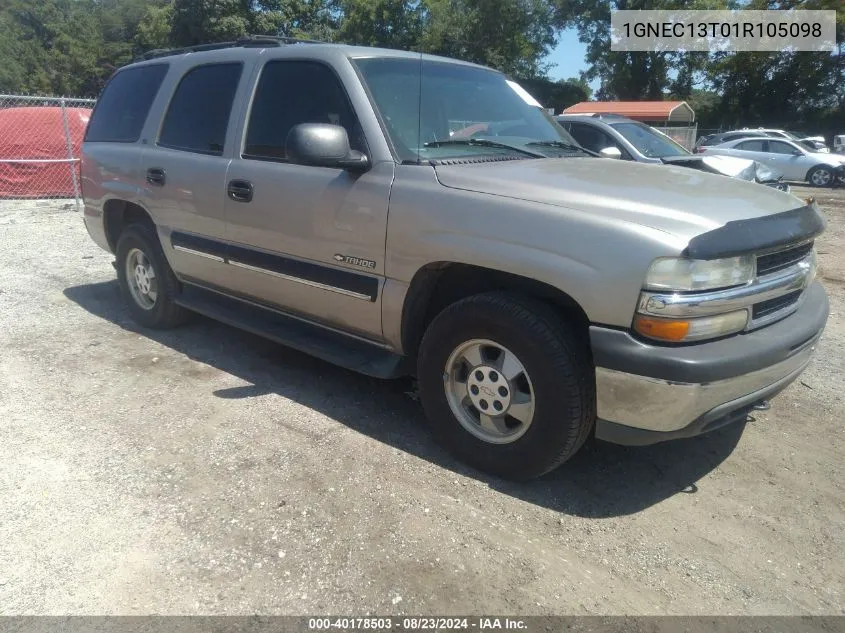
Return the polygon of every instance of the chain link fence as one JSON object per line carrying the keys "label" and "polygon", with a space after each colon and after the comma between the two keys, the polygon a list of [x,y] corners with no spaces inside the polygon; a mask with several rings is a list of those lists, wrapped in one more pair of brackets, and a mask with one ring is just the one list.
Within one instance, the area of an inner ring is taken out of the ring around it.
{"label": "chain link fence", "polygon": [[35,204],[45,200],[65,200],[79,209],[81,205],[80,164],[82,140],[95,100],[74,98],[12,95],[0,95],[0,204],[5,208]]}
{"label": "chain link fence", "polygon": [[683,126],[662,126],[654,125],[655,128],[688,150],[693,151],[697,137],[697,125]]}

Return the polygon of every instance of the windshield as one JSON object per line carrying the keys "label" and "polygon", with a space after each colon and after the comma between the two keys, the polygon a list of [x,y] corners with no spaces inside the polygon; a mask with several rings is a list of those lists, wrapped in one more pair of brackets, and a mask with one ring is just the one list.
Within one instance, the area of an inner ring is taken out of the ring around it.
{"label": "windshield", "polygon": [[540,158],[550,156],[587,156],[574,139],[553,120],[526,91],[497,72],[454,63],[415,59],[414,58],[360,58],[354,60],[381,118],[391,142],[403,162],[417,162],[461,157],[506,156],[517,158]]}
{"label": "windshield", "polygon": [[674,156],[686,156],[691,154],[688,150],[668,137],[642,123],[633,121],[618,122],[610,124],[644,155],[648,157],[659,158]]}

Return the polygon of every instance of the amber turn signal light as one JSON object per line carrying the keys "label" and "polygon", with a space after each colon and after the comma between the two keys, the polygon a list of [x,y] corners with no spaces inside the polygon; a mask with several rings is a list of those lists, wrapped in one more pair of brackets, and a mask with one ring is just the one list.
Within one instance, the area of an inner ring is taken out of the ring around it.
{"label": "amber turn signal light", "polygon": [[690,322],[687,320],[679,320],[645,317],[647,316],[637,315],[634,322],[634,329],[645,336],[655,339],[674,342],[679,342],[685,339],[690,330]]}

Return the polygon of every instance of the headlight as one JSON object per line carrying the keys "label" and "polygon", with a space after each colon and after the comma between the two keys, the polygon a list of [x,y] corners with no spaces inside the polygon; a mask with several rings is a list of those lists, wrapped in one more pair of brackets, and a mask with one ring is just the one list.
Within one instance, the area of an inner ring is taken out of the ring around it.
{"label": "headlight", "polygon": [[683,258],[659,258],[653,262],[646,277],[645,288],[651,290],[669,290],[683,292],[717,289],[746,284],[753,280],[755,267],[753,255],[711,260],[698,260]]}
{"label": "headlight", "polygon": [[653,339],[669,342],[690,342],[721,337],[741,331],[745,328],[748,318],[748,311],[744,309],[724,314],[690,319],[669,319],[653,317],[637,314],[634,320],[634,328],[638,333]]}

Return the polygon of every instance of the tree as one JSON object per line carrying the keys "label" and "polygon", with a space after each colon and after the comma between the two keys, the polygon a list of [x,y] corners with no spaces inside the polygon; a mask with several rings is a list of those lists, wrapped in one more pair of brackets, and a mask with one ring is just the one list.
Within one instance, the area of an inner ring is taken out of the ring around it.
{"label": "tree", "polygon": [[404,0],[339,0],[338,5],[343,16],[338,33],[340,41],[357,44],[411,50],[418,48],[425,28],[429,20],[430,14],[426,3]]}
{"label": "tree", "polygon": [[566,108],[576,103],[589,100],[591,91],[586,83],[576,79],[562,80],[555,82],[540,78],[530,78],[526,79],[520,79],[519,83],[546,108],[552,108],[555,113],[560,113]]}
{"label": "tree", "polygon": [[556,41],[556,12],[554,6],[546,0],[429,0],[429,23],[421,42],[422,50],[491,66],[509,74],[522,78],[543,77],[548,69],[542,61]]}
{"label": "tree", "polygon": [[675,51],[655,52],[624,52],[611,50],[610,25],[611,10],[666,9],[726,9],[729,4],[727,0],[610,0],[603,2],[592,0],[559,0],[557,21],[561,23],[569,20],[573,21],[579,31],[579,40],[587,45],[586,59],[588,67],[583,76],[588,80],[600,79],[601,86],[597,94],[598,99],[639,100],[661,100],[667,91],[688,95],[698,81],[707,59],[707,53],[684,53]]}
{"label": "tree", "polygon": [[234,40],[246,35],[248,31],[248,4],[239,0],[173,0],[171,21],[170,40],[176,46],[191,46],[204,43]]}
{"label": "tree", "polygon": [[592,89],[587,80],[582,77],[575,78],[571,78],[558,80],[558,83],[570,86],[569,89],[573,91],[573,95],[577,91],[581,93],[583,97],[573,103],[590,100],[592,96]]}
{"label": "tree", "polygon": [[133,38],[136,50],[143,52],[156,49],[163,49],[171,45],[170,35],[173,16],[173,5],[168,3],[160,6],[153,5],[149,6],[138,24],[137,30]]}
{"label": "tree", "polygon": [[[715,112],[715,118],[720,126],[761,125],[791,128],[813,128],[830,137],[845,125],[845,49],[842,44],[845,37],[845,11],[837,11],[837,32],[838,50],[831,54],[827,52],[751,52],[721,53],[713,55],[707,66],[708,82],[722,98]],[[793,1],[753,0],[747,8],[762,9],[787,9],[796,6],[807,9],[836,9],[841,7],[841,0],[815,0]]]}

